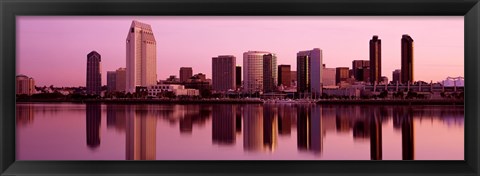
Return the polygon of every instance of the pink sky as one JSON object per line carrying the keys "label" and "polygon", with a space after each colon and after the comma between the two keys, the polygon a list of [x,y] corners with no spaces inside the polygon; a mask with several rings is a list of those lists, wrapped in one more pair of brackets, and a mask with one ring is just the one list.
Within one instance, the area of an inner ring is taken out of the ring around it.
{"label": "pink sky", "polygon": [[353,60],[369,60],[369,40],[376,34],[382,41],[382,75],[392,79],[392,71],[400,68],[400,41],[403,34],[409,34],[414,40],[414,79],[435,82],[443,80],[448,76],[464,76],[464,16],[446,17],[331,17],[324,16],[312,17],[173,17],[169,16],[147,17],[44,17],[36,17],[22,16],[17,18],[17,72],[34,78],[37,86],[85,86],[87,54],[94,50],[102,55],[102,85],[106,85],[106,72],[125,66],[126,52],[125,40],[132,20],[138,20],[151,25],[157,42],[157,71],[158,79],[164,79],[170,75],[178,75],[179,67],[193,67],[194,74],[201,72],[211,79],[211,58],[220,55],[234,55],[238,66],[243,64],[242,53],[251,50],[258,50],[276,53],[278,59],[277,64],[290,64],[296,70],[296,55],[298,51],[319,48],[323,50],[323,62],[328,67],[351,67]]}

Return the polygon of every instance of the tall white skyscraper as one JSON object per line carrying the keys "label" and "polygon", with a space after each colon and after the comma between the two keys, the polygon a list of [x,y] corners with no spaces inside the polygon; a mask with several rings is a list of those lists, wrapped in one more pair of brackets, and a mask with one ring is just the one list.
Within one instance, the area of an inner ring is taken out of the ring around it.
{"label": "tall white skyscraper", "polygon": [[153,85],[157,84],[156,62],[156,41],[151,28],[152,27],[148,24],[143,23],[133,20],[127,36],[126,43],[126,86],[127,92],[135,92],[136,86],[144,86]]}
{"label": "tall white skyscraper", "polygon": [[244,92],[249,92],[253,93],[259,91],[263,91],[264,85],[263,83],[264,79],[263,70],[264,60],[264,56],[272,54],[272,53],[261,51],[249,51],[243,53],[243,64],[244,68],[243,70],[244,78],[243,76],[244,82]]}

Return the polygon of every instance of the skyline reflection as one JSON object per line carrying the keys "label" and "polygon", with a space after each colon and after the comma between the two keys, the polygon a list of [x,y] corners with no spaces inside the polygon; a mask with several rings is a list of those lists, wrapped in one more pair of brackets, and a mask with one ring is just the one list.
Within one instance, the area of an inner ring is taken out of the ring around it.
{"label": "skyline reflection", "polygon": [[86,104],[86,132],[86,136],[87,146],[92,149],[98,148],[100,145],[100,136],[101,116],[101,104],[97,103],[94,103],[90,104]]}
{"label": "skyline reflection", "polygon": [[[111,129],[119,135],[124,136],[125,160],[154,160],[161,159],[163,155],[174,155],[170,152],[158,148],[166,148],[157,144],[176,145],[187,145],[194,151],[201,153],[210,150],[215,151],[217,147],[225,148],[236,151],[237,146],[243,146],[240,150],[249,156],[260,157],[267,153],[276,154],[286,154],[296,156],[295,153],[304,153],[317,159],[327,158],[341,150],[343,144],[367,145],[369,157],[364,160],[389,160],[392,156],[392,152],[399,152],[400,160],[416,160],[419,155],[424,157],[425,153],[415,153],[425,151],[417,148],[426,146],[425,141],[416,141],[418,136],[424,134],[426,125],[436,122],[446,125],[443,130],[463,128],[464,118],[463,106],[379,106],[345,105],[273,104],[241,104],[191,105],[126,105],[89,103],[82,106],[86,109],[66,109],[65,113],[85,113],[84,145],[89,149],[102,153],[112,140],[104,135],[111,132],[102,128]],[[50,108],[51,105],[21,104],[17,106],[17,114],[18,130],[29,128],[46,119],[35,119],[39,116],[53,117],[57,114],[66,117],[62,108]],[[433,142],[430,147],[437,147],[443,145],[452,145],[446,140]],[[398,141],[400,151],[393,149],[389,142]],[[183,137],[181,143],[175,133],[180,134],[190,134]],[[212,129],[208,136],[204,136],[206,129]],[[205,148],[203,141],[210,143],[211,147]],[[173,127],[177,132],[164,133]],[[347,140],[338,137],[346,135],[351,140]],[[290,144],[294,145],[296,150],[291,150]],[[107,124],[102,125],[102,117]],[[57,113],[49,113],[52,109]],[[230,159],[242,159],[233,157]]]}

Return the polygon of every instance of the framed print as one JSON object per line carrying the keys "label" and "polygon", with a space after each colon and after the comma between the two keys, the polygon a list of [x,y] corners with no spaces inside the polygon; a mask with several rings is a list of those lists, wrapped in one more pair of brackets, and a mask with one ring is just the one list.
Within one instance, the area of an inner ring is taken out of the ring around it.
{"label": "framed print", "polygon": [[0,107],[1,117],[0,169],[2,175],[81,175],[85,174],[112,175],[123,174],[142,175],[210,175],[214,174],[333,175],[478,175],[478,83],[479,5],[477,0],[461,1],[351,1],[347,0],[333,1],[316,0],[294,1],[159,1],[19,1],[0,2],[1,52]]}

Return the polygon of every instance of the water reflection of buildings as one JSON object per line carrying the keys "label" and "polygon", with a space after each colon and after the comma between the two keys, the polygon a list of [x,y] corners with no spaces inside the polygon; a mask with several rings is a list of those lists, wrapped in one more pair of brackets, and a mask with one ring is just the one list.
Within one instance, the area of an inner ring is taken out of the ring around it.
{"label": "water reflection of buildings", "polygon": [[[353,138],[358,140],[359,139],[363,140],[368,139],[370,140],[370,154],[372,160],[382,160],[383,149],[382,144],[382,123],[393,117],[392,124],[393,122],[394,129],[400,129],[402,132],[402,159],[407,160],[414,160],[414,142],[413,119],[412,109],[404,107],[394,107],[390,108],[375,106],[355,106],[358,107],[362,107],[361,110],[352,111],[345,107],[338,107],[336,115],[336,124],[337,132],[347,132],[351,130],[353,131]],[[355,112],[348,116],[347,112]]]}
{"label": "water reflection of buildings", "polygon": [[412,109],[408,108],[408,110],[403,111],[401,123],[402,133],[402,159],[405,160],[414,160],[414,131],[413,118],[413,114]]}
{"label": "water reflection of buildings", "polygon": [[276,149],[278,141],[277,142],[278,130],[278,108],[275,106],[270,104],[266,104],[262,107],[264,108],[263,115],[263,142],[265,149],[270,150],[268,151],[273,151]]}
{"label": "water reflection of buildings", "polygon": [[20,105],[16,105],[16,125],[20,127],[24,126],[33,122],[34,118],[34,108],[32,104],[22,104]]}
{"label": "water reflection of buildings", "polygon": [[371,160],[382,160],[382,122],[381,118],[384,117],[382,113],[375,111],[371,111],[371,115],[369,119],[368,119],[370,127],[370,147],[371,153],[370,151],[371,156]]}
{"label": "water reflection of buildings", "polygon": [[107,113],[107,128],[113,128],[119,131],[124,132],[126,129],[126,123],[125,108],[127,107],[126,105],[112,104],[108,104],[106,105]]}
{"label": "water reflection of buildings", "polygon": [[206,123],[207,119],[210,118],[212,112],[211,107],[212,106],[204,105],[185,105],[181,106],[179,105],[175,105],[174,107],[176,111],[180,111],[184,112],[179,114],[176,118],[180,119],[180,123],[179,127],[182,134],[191,134],[193,131],[193,126],[194,124],[198,124],[202,125]]}
{"label": "water reflection of buildings", "polygon": [[101,104],[99,103],[88,103],[90,104],[86,104],[86,136],[87,146],[92,149],[98,148],[100,145],[100,135],[101,115]]}
{"label": "water reflection of buildings", "polygon": [[296,119],[297,114],[293,106],[289,104],[282,104],[284,105],[279,105],[278,120],[278,131],[279,135],[289,135],[291,134],[292,122],[294,118]]}
{"label": "water reflection of buildings", "polygon": [[125,107],[126,121],[126,160],[156,160],[156,124],[157,119],[149,110],[147,105],[133,105]]}
{"label": "water reflection of buildings", "polygon": [[235,127],[236,119],[236,108],[235,106],[230,104],[225,104],[227,105],[214,105],[212,111],[212,140],[214,144],[218,144],[231,145],[235,143],[236,131],[236,125]]}
{"label": "water reflection of buildings", "polygon": [[297,146],[300,151],[310,151],[316,154],[321,154],[323,149],[323,145],[322,122],[322,110],[321,106],[311,105],[301,105],[297,107]]}
{"label": "water reflection of buildings", "polygon": [[263,126],[263,108],[261,105],[253,104],[249,104],[244,106],[243,111],[243,117],[244,115],[243,122],[243,140],[244,150],[247,151],[262,151],[263,149]]}

